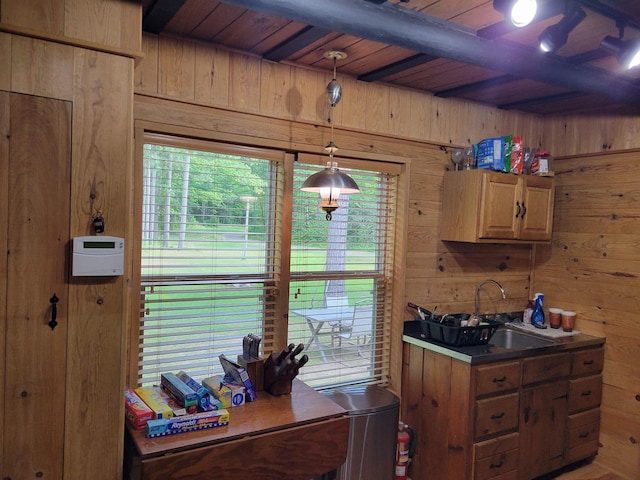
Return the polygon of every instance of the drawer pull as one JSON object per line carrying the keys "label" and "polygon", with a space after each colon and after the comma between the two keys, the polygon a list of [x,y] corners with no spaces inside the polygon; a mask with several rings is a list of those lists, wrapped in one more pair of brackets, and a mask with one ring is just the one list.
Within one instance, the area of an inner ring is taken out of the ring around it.
{"label": "drawer pull", "polygon": [[579,438],[584,439],[584,438],[588,438],[589,436],[589,432],[584,432],[579,434]]}
{"label": "drawer pull", "polygon": [[587,360],[589,361],[584,361],[583,364],[585,366],[589,366],[593,365],[593,360]]}
{"label": "drawer pull", "polygon": [[592,392],[590,391],[592,390],[587,390],[589,391],[585,391],[581,393],[582,398],[583,397],[590,396]]}
{"label": "drawer pull", "polygon": [[490,464],[489,468],[492,469],[501,468],[503,465],[503,461],[501,461],[497,464]]}
{"label": "drawer pull", "polygon": [[502,412],[498,414],[492,414],[491,417],[492,420],[500,419],[504,417],[505,413],[503,412]]}
{"label": "drawer pull", "polygon": [[500,377],[502,378],[493,378],[493,383],[501,383],[505,381],[506,381],[507,377],[505,376]]}

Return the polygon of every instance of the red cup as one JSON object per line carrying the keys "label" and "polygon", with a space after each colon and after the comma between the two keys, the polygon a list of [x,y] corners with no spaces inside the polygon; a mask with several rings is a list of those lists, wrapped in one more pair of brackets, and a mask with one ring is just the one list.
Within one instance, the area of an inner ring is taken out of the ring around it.
{"label": "red cup", "polygon": [[562,324],[562,314],[563,310],[558,308],[550,308],[549,311],[549,323],[550,327],[555,329],[559,328]]}
{"label": "red cup", "polygon": [[575,324],[576,316],[576,312],[570,311],[563,311],[562,314],[562,327],[564,331],[569,332],[573,331],[574,326]]}

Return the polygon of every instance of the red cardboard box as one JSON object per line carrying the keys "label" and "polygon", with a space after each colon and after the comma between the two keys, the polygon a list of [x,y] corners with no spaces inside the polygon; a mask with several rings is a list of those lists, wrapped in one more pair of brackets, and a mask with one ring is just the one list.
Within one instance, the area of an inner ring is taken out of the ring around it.
{"label": "red cardboard box", "polygon": [[128,388],[125,391],[125,417],[132,427],[138,430],[143,429],[149,420],[153,419],[153,412],[140,398],[132,389]]}

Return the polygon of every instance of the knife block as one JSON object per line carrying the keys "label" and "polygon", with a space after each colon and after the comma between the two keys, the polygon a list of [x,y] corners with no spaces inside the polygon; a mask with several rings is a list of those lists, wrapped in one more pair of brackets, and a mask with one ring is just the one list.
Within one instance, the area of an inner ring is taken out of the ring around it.
{"label": "knife block", "polygon": [[263,391],[264,389],[264,359],[256,358],[246,359],[243,355],[238,355],[237,359],[237,363],[244,368],[247,372],[256,392]]}
{"label": "knife block", "polygon": [[292,387],[292,381],[295,375],[284,375],[286,376],[279,375],[279,370],[281,370],[282,365],[276,363],[275,358],[278,356],[274,353],[266,359],[264,366],[264,390],[272,395],[277,396],[291,393]]}

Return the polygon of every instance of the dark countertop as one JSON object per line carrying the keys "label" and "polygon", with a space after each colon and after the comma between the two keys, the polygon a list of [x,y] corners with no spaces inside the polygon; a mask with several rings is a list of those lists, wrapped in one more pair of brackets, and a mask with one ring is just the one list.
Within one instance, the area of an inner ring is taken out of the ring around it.
{"label": "dark countertop", "polygon": [[[468,346],[457,347],[421,338],[406,327],[402,338],[404,342],[460,360],[475,365],[512,359],[516,359],[538,355],[566,351],[586,347],[603,345],[606,338],[582,334],[554,339],[546,345],[538,347],[519,348],[511,349],[499,347],[491,344],[491,339],[486,345]],[[511,328],[506,325],[499,328]]]}

